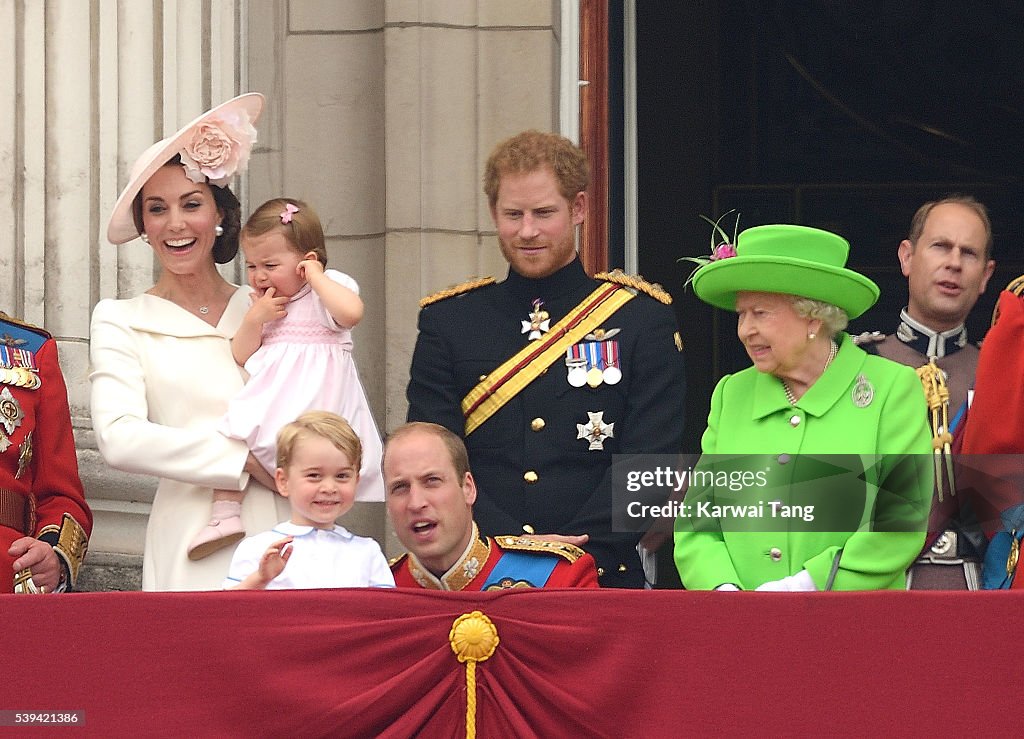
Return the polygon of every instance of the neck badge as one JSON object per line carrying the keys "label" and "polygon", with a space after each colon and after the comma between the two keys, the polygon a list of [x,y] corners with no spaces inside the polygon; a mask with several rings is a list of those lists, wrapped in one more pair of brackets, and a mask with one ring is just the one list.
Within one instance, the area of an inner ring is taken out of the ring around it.
{"label": "neck badge", "polygon": [[550,328],[550,316],[548,312],[542,309],[543,301],[538,298],[533,301],[533,310],[529,315],[529,320],[523,320],[521,333],[529,333],[529,340],[535,340],[541,338]]}

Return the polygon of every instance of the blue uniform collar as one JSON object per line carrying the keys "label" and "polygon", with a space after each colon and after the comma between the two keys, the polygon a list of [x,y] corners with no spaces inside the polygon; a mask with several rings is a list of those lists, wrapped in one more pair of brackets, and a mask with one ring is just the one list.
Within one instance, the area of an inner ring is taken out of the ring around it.
{"label": "blue uniform collar", "polygon": [[966,345],[968,341],[966,328],[964,324],[943,332],[936,332],[910,317],[905,307],[900,314],[901,321],[895,336],[902,342],[924,356],[939,358],[956,353]]}

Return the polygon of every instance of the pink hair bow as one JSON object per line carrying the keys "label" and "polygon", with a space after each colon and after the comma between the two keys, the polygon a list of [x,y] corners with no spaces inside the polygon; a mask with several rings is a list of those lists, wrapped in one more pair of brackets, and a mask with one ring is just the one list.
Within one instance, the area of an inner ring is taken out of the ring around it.
{"label": "pink hair bow", "polygon": [[291,223],[293,214],[299,212],[299,208],[291,203],[287,203],[284,212],[283,210],[280,214],[281,223],[286,224]]}

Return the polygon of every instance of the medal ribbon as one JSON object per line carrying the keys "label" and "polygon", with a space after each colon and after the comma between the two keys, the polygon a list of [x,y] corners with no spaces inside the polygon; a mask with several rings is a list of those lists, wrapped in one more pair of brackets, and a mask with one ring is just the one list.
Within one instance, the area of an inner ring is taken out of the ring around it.
{"label": "medal ribbon", "polygon": [[18,367],[35,370],[36,366],[33,351],[0,345],[0,367],[9,368],[16,368]]}
{"label": "medal ribbon", "polygon": [[606,341],[602,343],[602,353],[604,357],[604,368],[613,367],[618,367],[619,362],[618,355],[618,341]]}
{"label": "medal ribbon", "polygon": [[565,354],[567,348],[598,327],[634,296],[632,292],[615,283],[603,283],[549,330],[543,338],[528,345],[506,361],[473,388],[462,400],[462,411],[466,419],[465,436],[471,433],[527,386],[552,364]]}

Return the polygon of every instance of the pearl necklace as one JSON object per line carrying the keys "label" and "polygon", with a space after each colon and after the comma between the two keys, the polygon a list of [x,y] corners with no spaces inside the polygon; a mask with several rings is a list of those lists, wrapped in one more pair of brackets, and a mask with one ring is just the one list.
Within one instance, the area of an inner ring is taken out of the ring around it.
{"label": "pearl necklace", "polygon": [[[797,400],[791,388],[785,380],[781,380],[787,401],[792,406],[796,406]],[[833,340],[831,343],[830,351],[822,371],[822,375],[834,359],[838,350],[838,344]]]}

